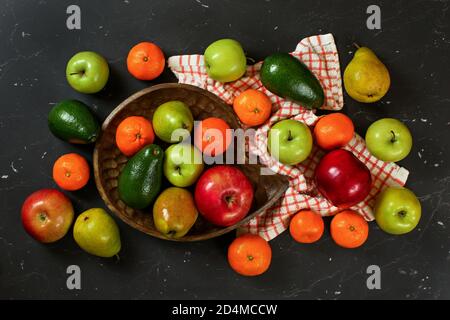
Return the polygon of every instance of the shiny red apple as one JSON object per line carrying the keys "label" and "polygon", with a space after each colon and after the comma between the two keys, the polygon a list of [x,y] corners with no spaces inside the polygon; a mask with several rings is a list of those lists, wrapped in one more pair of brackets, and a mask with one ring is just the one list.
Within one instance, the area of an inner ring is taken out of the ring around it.
{"label": "shiny red apple", "polygon": [[316,184],[320,192],[335,206],[341,208],[348,208],[364,200],[369,194],[372,184],[371,174],[365,164],[363,163],[350,152],[346,150],[340,149],[329,152],[322,158],[315,171],[315,178]]}
{"label": "shiny red apple", "polygon": [[68,231],[74,219],[74,211],[70,200],[62,193],[55,189],[43,189],[33,193],[27,198],[23,204],[21,212],[21,217],[23,225],[26,231],[36,240],[43,243],[52,243],[62,238]]}
{"label": "shiny red apple", "polygon": [[195,190],[195,201],[198,210],[205,219],[216,225],[225,227],[233,225],[240,221],[246,216],[250,209],[252,204],[254,192],[251,184],[248,178],[236,167],[225,165],[219,165],[205,171],[198,181]]}

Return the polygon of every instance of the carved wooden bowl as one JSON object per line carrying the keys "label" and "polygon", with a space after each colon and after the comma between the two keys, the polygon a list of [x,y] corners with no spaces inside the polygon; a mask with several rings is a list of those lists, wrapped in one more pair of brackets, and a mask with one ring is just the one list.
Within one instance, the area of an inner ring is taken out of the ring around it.
{"label": "carved wooden bowl", "polygon": [[[119,198],[117,186],[119,174],[129,159],[120,152],[115,143],[115,131],[121,121],[130,116],[143,116],[151,120],[154,111],[159,105],[172,100],[180,100],[187,104],[191,109],[195,120],[201,120],[212,116],[221,118],[227,122],[231,128],[239,128],[240,124],[231,108],[215,95],[205,90],[193,86],[173,83],[157,85],[138,92],[124,101],[107,117],[102,126],[102,134],[96,143],[93,160],[96,185],[102,198],[110,210],[130,226],[152,236],[163,239],[181,241],[196,241],[209,239],[222,235],[235,229],[244,224],[270,207],[282,196],[288,186],[288,181],[286,177],[278,175],[260,175],[260,166],[247,164],[243,165],[237,165],[250,180],[253,185],[255,194],[251,212],[240,222],[235,225],[225,228],[214,226],[202,218],[200,214],[198,220],[186,236],[179,239],[168,239],[156,230],[153,221],[152,207],[142,210],[135,210],[125,205]],[[164,148],[168,145],[157,139],[154,143],[158,144]],[[164,182],[162,189],[169,186],[168,182]]]}

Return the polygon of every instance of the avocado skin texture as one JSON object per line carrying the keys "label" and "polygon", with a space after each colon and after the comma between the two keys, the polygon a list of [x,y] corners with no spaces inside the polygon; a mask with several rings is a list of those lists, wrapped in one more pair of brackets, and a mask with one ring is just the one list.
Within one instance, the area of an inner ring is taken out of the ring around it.
{"label": "avocado skin texture", "polygon": [[57,137],[65,141],[77,144],[86,144],[95,142],[99,136],[100,130],[100,126],[97,120],[85,104],[76,100],[64,100],[53,107],[48,116],[48,125],[51,132]]}
{"label": "avocado skin texture", "polygon": [[160,191],[163,171],[163,161],[164,151],[158,146],[153,144],[145,147],[130,159],[120,174],[118,182],[118,190],[120,199],[131,208],[138,209],[144,209],[154,202]]}
{"label": "avocado skin texture", "polygon": [[260,71],[261,81],[266,88],[273,93],[279,96],[293,100],[299,103],[303,106],[309,109],[314,109],[322,107],[325,99],[323,89],[319,81],[312,72],[308,69],[306,65],[296,58],[287,53],[275,53],[265,59]]}

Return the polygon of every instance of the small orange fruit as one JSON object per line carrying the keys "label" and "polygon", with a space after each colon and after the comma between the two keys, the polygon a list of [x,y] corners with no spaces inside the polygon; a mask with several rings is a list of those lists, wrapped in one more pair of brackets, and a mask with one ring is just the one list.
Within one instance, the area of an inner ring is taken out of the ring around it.
{"label": "small orange fruit", "polygon": [[228,248],[228,260],[231,267],[234,271],[241,275],[248,276],[257,276],[262,274],[267,271],[271,263],[272,251],[269,243],[258,235],[246,234],[235,239]]}
{"label": "small orange fruit", "polygon": [[304,210],[299,212],[291,219],[290,226],[289,230],[291,235],[297,242],[302,243],[313,243],[317,241],[322,237],[324,230],[324,224],[322,216],[312,211],[308,210]]}
{"label": "small orange fruit", "polygon": [[143,117],[137,116],[132,116],[123,120],[119,125],[116,131],[116,143],[118,147],[122,153],[129,157],[133,155],[139,151],[145,146],[153,143],[155,136],[151,122]]}
{"label": "small orange fruit", "polygon": [[195,128],[194,135],[194,143],[197,148],[205,154],[213,157],[218,156],[222,154],[227,150],[230,145],[232,141],[232,133],[228,124],[223,120],[219,118],[211,117],[200,122],[200,125]]}
{"label": "small orange fruit", "polygon": [[369,227],[367,221],[360,215],[355,212],[350,210],[346,210],[339,213],[334,217],[331,223],[331,235],[336,244],[342,247],[351,249],[359,247],[363,245],[366,241],[368,237]]}
{"label": "small orange fruit", "polygon": [[257,126],[263,124],[270,117],[272,108],[272,104],[269,98],[264,93],[257,90],[252,89],[248,89],[235,98],[233,105],[235,113],[237,114],[241,122],[249,126]]}
{"label": "small orange fruit", "polygon": [[69,153],[71,154],[66,154],[57,159],[53,167],[53,178],[56,183],[61,189],[70,191],[74,191],[78,190],[82,188],[88,183],[90,175],[90,171],[88,163],[82,156],[75,153]]}
{"label": "small orange fruit", "polygon": [[165,59],[164,54],[160,48],[156,44],[148,42],[141,42],[133,47],[130,51],[127,58],[127,66],[130,73],[136,78],[140,80],[152,80],[156,78],[163,72],[165,65]]}
{"label": "small orange fruit", "polygon": [[340,148],[344,146],[349,143],[352,139],[354,135],[354,126],[352,120],[347,116],[341,113],[334,113],[321,117],[317,123],[314,129],[314,135],[316,143],[323,149],[330,150]]}

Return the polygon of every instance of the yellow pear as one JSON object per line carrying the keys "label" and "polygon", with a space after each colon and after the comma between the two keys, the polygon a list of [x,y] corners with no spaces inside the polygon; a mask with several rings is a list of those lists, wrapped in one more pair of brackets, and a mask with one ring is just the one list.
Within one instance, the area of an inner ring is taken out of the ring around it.
{"label": "yellow pear", "polygon": [[375,102],[381,99],[387,92],[390,86],[390,77],[388,69],[386,67],[379,59],[372,50],[366,47],[359,47],[352,60],[345,69],[344,76],[344,85],[347,92],[352,98],[360,102],[367,103]]}

